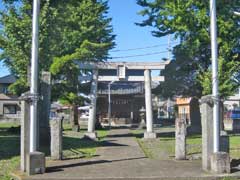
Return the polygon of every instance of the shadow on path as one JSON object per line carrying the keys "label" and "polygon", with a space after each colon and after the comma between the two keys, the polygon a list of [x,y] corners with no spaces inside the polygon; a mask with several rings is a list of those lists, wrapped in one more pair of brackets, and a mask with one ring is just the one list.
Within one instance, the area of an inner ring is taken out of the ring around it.
{"label": "shadow on path", "polygon": [[143,137],[143,134],[136,134],[128,133],[126,134],[117,134],[109,135],[106,137],[113,138],[119,138],[134,137],[139,138]]}
{"label": "shadow on path", "polygon": [[147,157],[139,157],[137,158],[129,158],[117,160],[98,160],[83,162],[74,163],[63,165],[56,166],[50,167],[49,166],[46,170],[47,173],[51,173],[60,171],[64,171],[64,169],[69,168],[77,167],[82,166],[94,165],[98,164],[109,163],[123,161],[128,161],[140,159],[144,159]]}

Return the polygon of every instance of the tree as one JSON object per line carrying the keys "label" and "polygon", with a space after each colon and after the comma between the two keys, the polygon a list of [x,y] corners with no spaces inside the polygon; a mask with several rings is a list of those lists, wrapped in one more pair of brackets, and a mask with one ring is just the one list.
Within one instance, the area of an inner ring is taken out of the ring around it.
{"label": "tree", "polygon": [[[28,0],[4,0],[3,3],[3,8],[0,12],[0,24],[1,28],[0,37],[0,47],[1,51],[0,60],[4,62],[13,74],[18,78],[17,82],[10,86],[10,90],[19,95],[24,92],[28,90],[29,86],[27,82],[28,70],[29,65],[30,67],[31,49],[32,9],[32,1]],[[57,10],[54,6],[54,1],[47,0],[43,0],[41,3],[40,19],[39,50],[39,59],[40,71],[43,70],[48,71],[53,58],[61,53],[60,49],[62,49],[62,47],[56,45],[55,43],[60,43],[60,39],[57,34],[56,28],[51,27],[56,18],[57,14]]]}
{"label": "tree", "polygon": [[[62,86],[62,92],[59,91],[57,96],[66,104],[72,105],[72,109],[76,110],[76,106],[83,104],[83,98],[78,96],[79,91],[82,87],[77,78],[87,71],[81,71],[76,63],[78,61],[102,61],[107,59],[109,49],[113,48],[114,44],[113,41],[115,36],[112,33],[112,28],[109,23],[110,23],[111,19],[105,16],[107,12],[108,8],[106,2],[96,1],[91,1],[85,0],[80,2],[75,1],[71,4],[62,8],[61,14],[61,18],[56,21],[60,24],[64,24],[61,30],[64,32],[64,36],[66,39],[70,38],[76,40],[76,46],[67,45],[68,49],[62,56],[55,57],[52,65],[51,66],[50,71],[54,74],[56,79],[58,79],[58,86]],[[74,124],[78,124],[77,121],[78,121],[77,116],[73,114],[74,119]],[[73,17],[69,18],[69,12],[74,12]]]}
{"label": "tree", "polygon": [[[173,89],[176,94],[187,94],[200,96],[203,94],[211,93],[211,83],[205,81],[205,77],[210,77],[211,61],[210,31],[209,28],[210,23],[209,10],[209,1],[181,0],[172,1],[158,0],[138,0],[138,4],[144,8],[139,14],[147,18],[142,22],[137,24],[141,26],[150,26],[154,28],[152,34],[157,37],[161,37],[173,33],[175,38],[180,40],[180,44],[174,47],[173,53],[174,55],[174,60],[170,65],[163,73],[166,77],[170,77],[171,82],[162,83],[161,89],[164,87],[169,87]],[[222,72],[219,76],[220,82],[220,94],[223,98],[233,93],[240,80],[239,73],[239,63],[240,59],[239,55],[240,49],[239,37],[240,29],[240,18],[233,14],[234,10],[239,10],[240,6],[240,2],[237,0],[228,1],[220,0],[217,3],[217,8],[218,18],[217,22],[218,26],[219,64],[219,68]],[[164,94],[168,96],[170,94]]]}
{"label": "tree", "polygon": [[[79,96],[83,87],[79,84],[78,77],[82,72],[78,68],[75,61],[102,61],[107,59],[109,49],[113,48],[115,36],[112,34],[111,19],[107,17],[108,8],[107,1],[97,0],[68,0],[67,2],[63,0],[41,0],[39,43],[39,58],[40,70],[51,71],[54,83],[52,88],[53,100],[59,100],[65,104],[72,105],[76,112],[76,106],[81,105],[85,99]],[[32,4],[31,0],[5,0],[5,9],[1,11],[0,23],[2,27],[0,38],[0,47],[3,51],[0,58],[19,79],[11,88],[15,92],[20,94],[23,91],[16,91],[19,89],[28,90],[27,77],[27,69],[30,63],[30,59]],[[75,121],[74,125],[78,122],[75,114]]]}

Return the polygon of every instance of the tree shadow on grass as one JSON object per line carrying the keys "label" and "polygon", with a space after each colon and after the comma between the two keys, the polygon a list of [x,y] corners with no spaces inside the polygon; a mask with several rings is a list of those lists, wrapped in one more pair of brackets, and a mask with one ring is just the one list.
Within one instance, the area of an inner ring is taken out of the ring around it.
{"label": "tree shadow on grass", "polygon": [[0,160],[10,159],[11,158],[15,156],[18,156],[20,153],[20,137],[18,136],[4,136],[0,137]]}
{"label": "tree shadow on grass", "polygon": [[140,133],[138,134],[128,133],[126,134],[119,134],[109,135],[106,137],[114,138],[118,138],[131,137],[142,138],[143,136],[142,132],[140,135]]}
{"label": "tree shadow on grass", "polygon": [[0,136],[19,136],[20,134],[20,126],[16,126],[18,127],[0,127]]}
{"label": "tree shadow on grass", "polygon": [[231,173],[238,172],[240,171],[240,159],[232,159],[231,164]]}
{"label": "tree shadow on grass", "polygon": [[64,159],[75,159],[87,157],[92,157],[96,156],[96,148],[101,147],[121,146],[128,146],[124,144],[115,143],[112,141],[96,141],[85,138],[71,137],[66,136],[64,137],[63,138],[63,143]]}
{"label": "tree shadow on grass", "polygon": [[157,135],[157,137],[164,138],[170,138],[170,139],[175,137],[175,132],[158,132]]}

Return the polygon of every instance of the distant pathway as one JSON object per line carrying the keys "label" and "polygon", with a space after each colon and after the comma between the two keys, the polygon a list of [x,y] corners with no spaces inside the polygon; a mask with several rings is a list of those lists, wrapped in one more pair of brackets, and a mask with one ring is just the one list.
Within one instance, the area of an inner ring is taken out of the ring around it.
{"label": "distant pathway", "polygon": [[98,148],[97,153],[100,156],[96,159],[101,159],[113,161],[119,161],[135,159],[141,159],[146,158],[144,154],[138,144],[136,140],[132,135],[129,129],[113,129],[103,141],[107,141],[106,146]]}

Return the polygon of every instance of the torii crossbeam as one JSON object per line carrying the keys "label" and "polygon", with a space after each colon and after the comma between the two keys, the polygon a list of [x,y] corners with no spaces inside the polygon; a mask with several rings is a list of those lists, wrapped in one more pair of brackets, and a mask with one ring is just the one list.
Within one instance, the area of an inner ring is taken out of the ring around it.
{"label": "torii crossbeam", "polygon": [[[156,138],[156,135],[153,130],[153,122],[152,105],[151,82],[153,81],[164,82],[164,76],[159,76],[151,77],[151,70],[161,70],[165,69],[165,66],[171,62],[169,61],[162,61],[160,62],[94,62],[90,62],[78,63],[80,69],[86,69],[94,71],[91,76],[85,76],[79,77],[80,81],[92,80],[91,93],[90,97],[91,101],[91,104],[89,112],[88,128],[88,132],[86,135],[91,138],[95,139],[97,136],[95,131],[96,115],[97,88],[98,81],[110,82],[115,81],[127,81],[131,82],[135,81],[140,82],[145,82],[145,95],[146,117],[146,124],[147,130],[144,134],[144,138]],[[133,75],[135,70],[139,73],[137,75]]]}

